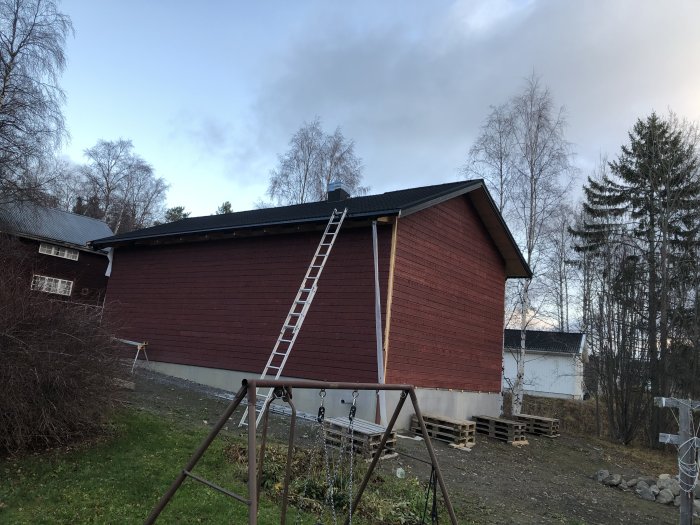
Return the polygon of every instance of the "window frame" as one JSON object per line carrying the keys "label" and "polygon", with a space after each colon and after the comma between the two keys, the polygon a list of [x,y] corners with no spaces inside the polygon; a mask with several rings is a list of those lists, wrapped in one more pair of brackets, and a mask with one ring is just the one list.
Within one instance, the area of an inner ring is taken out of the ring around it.
{"label": "window frame", "polygon": [[74,281],[65,279],[37,274],[33,274],[30,286],[32,290],[39,291],[45,293],[60,295],[70,297],[74,283]]}
{"label": "window frame", "polygon": [[69,248],[48,243],[41,242],[39,245],[39,253],[75,261],[78,261],[79,257],[79,251],[75,249]]}

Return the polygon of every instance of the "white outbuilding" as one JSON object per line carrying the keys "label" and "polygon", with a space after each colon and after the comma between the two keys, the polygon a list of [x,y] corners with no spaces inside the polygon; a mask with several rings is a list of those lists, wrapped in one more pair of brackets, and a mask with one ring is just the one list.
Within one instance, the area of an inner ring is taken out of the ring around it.
{"label": "white outbuilding", "polygon": [[[586,340],[584,333],[527,330],[525,344],[525,368],[524,387],[525,393],[536,396],[575,399],[582,399],[584,395],[583,365],[587,359]],[[507,329],[504,332],[504,344],[503,389],[508,392],[515,380],[517,367],[517,358],[521,345],[521,330]]]}

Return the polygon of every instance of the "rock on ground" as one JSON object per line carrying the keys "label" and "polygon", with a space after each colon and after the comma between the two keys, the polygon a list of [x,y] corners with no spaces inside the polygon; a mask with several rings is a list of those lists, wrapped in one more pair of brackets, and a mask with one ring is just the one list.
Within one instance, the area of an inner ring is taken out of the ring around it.
{"label": "rock on ground", "polygon": [[621,483],[622,479],[620,474],[615,474],[607,476],[604,480],[603,478],[603,484],[607,485],[608,486],[619,486]]}
{"label": "rock on ground", "polygon": [[655,501],[660,504],[671,504],[674,500],[674,496],[672,492],[668,489],[661,489]]}
{"label": "rock on ground", "polygon": [[674,496],[678,496],[680,493],[680,485],[679,481],[675,479],[669,478],[664,479],[660,478],[657,484],[660,490],[666,489],[670,490]]}
{"label": "rock on ground", "polygon": [[648,486],[645,482],[638,482],[637,486],[635,491],[639,497],[647,501],[655,501],[656,497],[655,495]]}

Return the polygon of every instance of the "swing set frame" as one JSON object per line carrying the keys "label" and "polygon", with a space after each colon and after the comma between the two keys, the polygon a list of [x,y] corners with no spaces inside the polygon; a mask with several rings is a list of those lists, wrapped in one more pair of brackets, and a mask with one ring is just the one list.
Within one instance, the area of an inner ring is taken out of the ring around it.
{"label": "swing set frame", "polygon": [[[399,400],[366,473],[351,504],[350,512],[345,521],[346,525],[358,507],[365,489],[379,460],[394,426],[407,398],[411,400],[436,479],[441,491],[445,507],[452,525],[458,524],[438,462],[420,410],[414,387],[410,385],[312,381],[308,380],[276,380],[255,379],[242,381],[242,385],[226,410],[163,496],[155,506],[144,523],[149,525],[154,523],[187,477],[189,477],[248,506],[248,525],[257,525],[258,504],[260,492],[260,481],[264,459],[267,434],[267,425],[270,405],[274,399],[281,399],[290,406],[291,412],[289,439],[283,493],[280,523],[285,525],[288,494],[296,421],[296,409],[292,400],[293,389],[372,391],[397,391],[401,392]],[[255,406],[258,388],[270,388],[274,393],[263,406],[263,426],[260,445],[260,458],[257,457],[256,410],[248,410],[248,466],[247,497],[232,492],[192,473],[193,469],[211,444],[229,420],[236,408],[247,398],[248,407]]]}

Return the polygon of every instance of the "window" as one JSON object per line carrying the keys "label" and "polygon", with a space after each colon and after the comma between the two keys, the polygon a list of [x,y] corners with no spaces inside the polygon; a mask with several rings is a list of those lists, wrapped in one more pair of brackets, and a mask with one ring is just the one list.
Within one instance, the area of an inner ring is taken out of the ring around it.
{"label": "window", "polygon": [[64,258],[76,261],[78,260],[79,254],[78,250],[63,247],[44,243],[40,243],[39,248],[39,252],[43,254]]}
{"label": "window", "polygon": [[36,290],[48,293],[70,296],[72,291],[73,281],[39,275],[34,275],[32,280],[31,287],[32,290]]}

